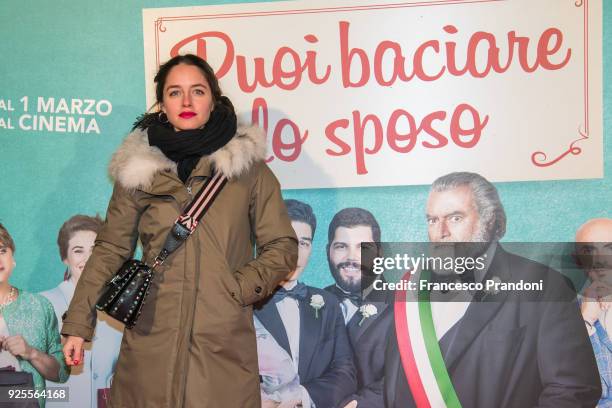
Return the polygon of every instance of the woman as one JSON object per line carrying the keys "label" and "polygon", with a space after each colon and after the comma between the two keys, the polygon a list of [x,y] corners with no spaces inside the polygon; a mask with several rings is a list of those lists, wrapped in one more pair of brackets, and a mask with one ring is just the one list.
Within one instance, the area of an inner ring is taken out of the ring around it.
{"label": "woman", "polygon": [[[45,379],[64,383],[68,377],[68,371],[63,359],[57,320],[50,302],[40,295],[22,291],[10,285],[8,281],[16,264],[13,257],[15,250],[15,246],[11,236],[4,226],[0,223],[0,348],[0,367],[12,366],[18,371],[32,373],[35,390],[39,392],[45,390]],[[45,398],[39,398],[40,407],[45,407]]]}
{"label": "woman", "polygon": [[[161,67],[155,78],[159,113],[145,115],[112,158],[109,171],[115,182],[105,224],[98,235],[95,248],[78,284],[61,332],[68,336],[63,352],[68,364],[80,364],[83,342],[91,339],[96,318],[94,307],[104,284],[133,253],[138,238],[142,242],[144,260],[150,264],[161,249],[171,226],[213,171],[222,172],[229,180],[193,233],[157,270],[150,294],[135,328],[125,331],[111,391],[112,408],[127,407],[260,407],[260,399],[256,344],[251,305],[272,293],[279,281],[295,268],[297,257],[297,241],[283,203],[278,182],[265,163],[265,136],[253,127],[237,127],[235,112],[229,100],[222,95],[213,71],[205,61],[192,55],[174,57]],[[253,245],[257,246],[257,258],[253,259]]]}
{"label": "woman", "polygon": [[[69,378],[65,385],[70,389],[70,400],[65,402],[49,403],[48,407],[73,407],[77,408],[86,407],[97,408],[98,394],[109,387],[117,358],[123,330],[123,325],[105,315],[100,315],[96,325],[94,341],[87,345],[84,355],[83,364],[72,370]],[[59,231],[57,241],[60,257],[66,268],[63,281],[57,287],[42,293],[53,305],[58,321],[67,309],[73,296],[76,285],[80,278],[85,265],[91,254],[96,236],[103,224],[99,216],[74,215],[63,224]],[[47,386],[54,387],[59,385],[48,381]]]}

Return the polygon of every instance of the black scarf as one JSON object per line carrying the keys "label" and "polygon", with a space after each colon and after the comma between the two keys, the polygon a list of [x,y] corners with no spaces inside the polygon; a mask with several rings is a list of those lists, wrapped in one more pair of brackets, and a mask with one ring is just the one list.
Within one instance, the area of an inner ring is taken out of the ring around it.
{"label": "black scarf", "polygon": [[161,123],[157,114],[147,115],[134,126],[143,129],[148,129],[149,144],[158,148],[171,160],[177,163],[178,177],[185,183],[191,173],[202,156],[209,155],[226,145],[235,135],[237,128],[237,119],[232,105],[228,98],[223,96],[220,101],[216,103],[215,107],[210,116],[208,121],[202,129],[175,131],[170,123]]}

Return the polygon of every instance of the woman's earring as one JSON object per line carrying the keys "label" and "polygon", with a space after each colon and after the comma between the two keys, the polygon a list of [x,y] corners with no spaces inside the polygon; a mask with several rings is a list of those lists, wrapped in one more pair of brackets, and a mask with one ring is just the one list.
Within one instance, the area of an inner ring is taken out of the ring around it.
{"label": "woman's earring", "polygon": [[159,122],[163,124],[167,123],[169,122],[166,114],[162,111],[160,111],[158,115]]}
{"label": "woman's earring", "polygon": [[16,261],[13,261],[13,267],[16,267]]}

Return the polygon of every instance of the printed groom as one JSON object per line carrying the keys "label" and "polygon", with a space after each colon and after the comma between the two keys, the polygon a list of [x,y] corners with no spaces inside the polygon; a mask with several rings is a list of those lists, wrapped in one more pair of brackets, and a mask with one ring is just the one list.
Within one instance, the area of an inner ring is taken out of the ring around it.
{"label": "printed groom", "polygon": [[[338,301],[333,295],[323,290],[305,285],[297,281],[306,267],[312,248],[312,241],[316,227],[316,220],[310,206],[297,200],[285,200],[287,210],[299,242],[299,251],[297,268],[279,290],[263,304],[254,309],[260,367],[260,375],[263,379],[262,390],[279,391],[271,395],[262,394],[263,407],[297,407],[336,408],[345,396],[354,392],[356,384],[352,354]],[[278,375],[276,379],[269,380],[271,372],[286,373],[291,370],[299,376],[293,381],[299,384],[297,391],[285,391],[287,387],[282,383],[291,379],[291,374]]]}
{"label": "printed groom", "polygon": [[390,328],[392,324],[392,308],[388,307],[391,302],[386,299],[386,292],[373,290],[372,283],[376,276],[366,271],[370,268],[363,268],[362,259],[366,259],[365,252],[369,251],[368,259],[378,256],[381,234],[378,222],[369,211],[359,208],[347,208],[338,212],[333,218],[328,229],[328,243],[327,250],[329,267],[336,283],[326,288],[340,299],[344,318],[353,351],[357,373],[358,390],[345,397],[339,407],[352,408],[358,407],[373,408],[383,408],[384,359]]}

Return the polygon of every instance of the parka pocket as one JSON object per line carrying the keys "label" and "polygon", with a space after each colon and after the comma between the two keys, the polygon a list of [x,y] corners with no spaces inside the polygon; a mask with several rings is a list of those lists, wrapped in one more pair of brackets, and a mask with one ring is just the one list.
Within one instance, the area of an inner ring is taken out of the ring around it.
{"label": "parka pocket", "polygon": [[224,260],[224,270],[220,271],[222,281],[228,293],[236,302],[242,306],[243,304],[241,288],[234,275],[234,271],[232,271],[228,263]]}

